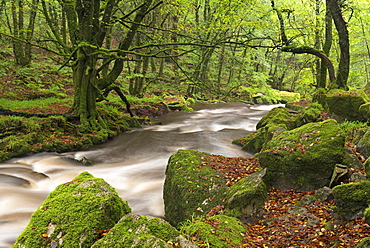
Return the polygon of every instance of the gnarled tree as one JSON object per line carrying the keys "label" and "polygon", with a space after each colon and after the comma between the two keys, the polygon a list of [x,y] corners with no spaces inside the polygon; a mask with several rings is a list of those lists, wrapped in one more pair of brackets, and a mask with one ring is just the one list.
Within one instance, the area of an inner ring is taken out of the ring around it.
{"label": "gnarled tree", "polygon": [[[151,10],[152,0],[144,0],[132,10],[128,11],[120,17],[116,16],[125,11],[115,12],[122,0],[109,0],[105,1],[97,0],[67,0],[60,1],[62,8],[65,13],[68,27],[69,42],[72,46],[67,46],[54,28],[48,14],[47,4],[43,0],[43,11],[54,36],[54,40],[58,47],[65,51],[71,51],[65,63],[72,67],[74,88],[74,101],[70,113],[79,116],[81,124],[88,128],[100,128],[105,126],[105,123],[99,114],[96,108],[96,100],[107,94],[111,90],[120,90],[113,84],[122,71],[124,62],[127,58],[127,54],[140,24],[148,12]],[[112,24],[117,22],[125,23],[128,28],[126,33],[116,49],[107,49],[103,47],[104,42],[108,31]],[[105,76],[100,77],[100,72],[109,65],[109,63],[114,64]],[[122,92],[118,92],[123,100],[128,103]]]}

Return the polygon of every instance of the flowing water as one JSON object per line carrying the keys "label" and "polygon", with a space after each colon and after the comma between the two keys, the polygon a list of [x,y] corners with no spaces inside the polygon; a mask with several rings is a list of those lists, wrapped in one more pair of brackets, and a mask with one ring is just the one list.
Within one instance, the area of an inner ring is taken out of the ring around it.
{"label": "flowing water", "polygon": [[[231,157],[245,157],[252,156],[230,142],[235,139],[244,136],[255,129],[257,122],[272,108],[277,105],[262,105],[252,106],[240,103],[220,103],[218,104],[200,104],[194,105],[194,112],[189,113],[181,112],[172,112],[157,119],[163,125],[149,126],[124,133],[104,144],[82,151],[63,153],[41,153],[26,157],[13,159],[0,164],[0,248],[10,247],[17,237],[27,224],[31,215],[48,195],[57,185],[70,181],[83,171],[88,171],[96,177],[102,178],[115,188],[121,197],[128,202],[134,213],[147,214],[155,216],[164,216],[164,209],[162,197],[165,168],[169,157],[179,149],[193,149],[214,154],[218,154]],[[94,166],[84,166],[69,158],[80,159],[84,157],[94,162]]]}

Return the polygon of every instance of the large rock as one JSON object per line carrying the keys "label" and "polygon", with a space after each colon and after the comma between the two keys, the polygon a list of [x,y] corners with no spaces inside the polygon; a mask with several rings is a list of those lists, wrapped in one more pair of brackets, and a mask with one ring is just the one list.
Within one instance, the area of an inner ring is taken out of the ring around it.
{"label": "large rock", "polygon": [[357,151],[367,158],[370,157],[370,128],[366,127],[362,127],[364,128],[359,128],[355,133],[354,137],[353,142],[356,146]]}
{"label": "large rock", "polygon": [[321,114],[324,110],[320,104],[316,103],[311,103],[307,108],[303,108],[298,111],[293,111],[287,108],[281,107],[274,108],[265,116],[257,123],[255,132],[251,133],[244,137],[234,140],[233,143],[242,146],[242,149],[246,150],[246,151],[255,153],[261,151],[262,147],[276,134],[294,129],[308,123],[320,121]]}
{"label": "large rock", "polygon": [[34,213],[32,216],[29,224],[17,239],[13,247],[36,247],[40,248],[45,247],[64,247],[68,248],[73,247],[91,247],[98,237],[101,230],[110,229],[125,215],[132,211],[127,203],[120,198],[115,190],[107,183],[103,179],[95,178],[87,172],[83,172],[71,181],[60,185],[54,190]]}
{"label": "large rock", "polygon": [[253,222],[257,220],[262,217],[264,204],[267,200],[268,196],[268,188],[264,182],[263,177],[266,172],[266,167],[263,171],[256,172],[245,178],[239,181],[230,187],[226,194],[226,209],[225,213],[240,219],[244,222]]}
{"label": "large rock", "polygon": [[335,165],[341,163],[344,155],[344,148],[345,136],[335,120],[330,119],[320,122],[307,124],[295,129],[277,134],[264,146],[262,151],[256,155],[262,168],[267,168],[267,172],[264,178],[265,182],[269,185],[281,189],[292,189],[306,191],[314,190],[329,185],[330,181]]}
{"label": "large rock", "polygon": [[246,150],[246,151],[255,153],[260,151],[265,143],[269,141],[273,136],[274,134],[289,130],[295,128],[296,122],[296,114],[290,110],[282,107],[274,108],[257,123],[256,130],[255,132],[251,133],[244,137],[234,140],[233,143],[242,146],[242,149]]}
{"label": "large rock", "polygon": [[91,248],[111,248],[115,247],[119,248],[124,247],[156,248],[169,248],[174,247],[170,244],[176,244],[176,247],[191,248],[196,248],[198,246],[181,236],[179,232],[167,222],[160,218],[149,216],[142,216],[132,213],[125,216],[101,239],[94,244]]}
{"label": "large rock", "polygon": [[326,96],[325,101],[329,110],[330,116],[340,122],[345,120],[354,121],[367,121],[363,114],[364,114],[366,109],[364,106],[360,113],[360,107],[367,102],[367,97],[363,93],[359,92],[355,92],[336,90],[329,92]]}
{"label": "large rock", "polygon": [[216,215],[216,216],[197,219],[190,223],[188,223],[182,227],[182,231],[188,236],[192,237],[192,240],[201,242],[202,247],[226,248],[231,247],[242,247],[243,243],[243,239],[247,230],[244,226],[238,219],[224,215]]}
{"label": "large rock", "polygon": [[333,193],[336,207],[335,211],[338,215],[347,220],[358,216],[362,216],[365,209],[369,206],[370,202],[370,181],[361,181],[361,182],[346,184],[339,185],[333,188]]}
{"label": "large rock", "polygon": [[175,227],[181,222],[191,218],[193,215],[198,216],[206,214],[214,207],[222,203],[221,199],[224,195],[227,189],[225,180],[223,178],[221,173],[213,169],[208,165],[203,163],[202,158],[211,154],[208,154],[193,150],[179,150],[170,157],[166,170],[166,179],[165,179],[163,196],[165,208],[165,218]]}

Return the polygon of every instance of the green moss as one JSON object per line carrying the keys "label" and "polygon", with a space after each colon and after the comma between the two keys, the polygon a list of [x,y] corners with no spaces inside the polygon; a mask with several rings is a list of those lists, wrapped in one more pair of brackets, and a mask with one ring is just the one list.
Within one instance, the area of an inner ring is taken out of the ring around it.
{"label": "green moss", "polygon": [[334,91],[330,91],[327,95],[325,100],[329,110],[331,116],[340,122],[346,120],[354,121],[358,120],[361,121],[365,121],[362,115],[359,110],[361,105],[365,104],[366,102],[362,96],[355,92],[343,91],[338,90]]}
{"label": "green moss", "polygon": [[257,124],[256,128],[257,130],[269,124],[270,125],[272,124],[277,125],[282,124],[286,125],[289,129],[296,127],[295,126],[296,115],[295,115],[291,113],[292,111],[286,108],[282,107],[276,107],[278,108],[274,108],[268,112],[268,114],[263,117]]}
{"label": "green moss", "polygon": [[321,113],[325,110],[324,109],[321,104],[317,103],[313,102],[315,103],[310,103],[308,107],[301,110],[299,112],[298,117],[297,115],[296,127],[299,127],[305,124],[313,122],[316,122],[320,120]]}
{"label": "green moss", "polygon": [[211,154],[190,150],[179,150],[170,157],[166,170],[166,177],[164,185],[164,191],[163,195],[165,206],[165,217],[172,225],[177,226],[179,223],[188,219],[194,214],[200,216],[206,214],[213,207],[221,203],[220,200],[226,190],[226,182],[222,177],[220,172],[213,170],[209,165],[203,164],[202,157],[210,155]]}
{"label": "green moss", "polygon": [[232,247],[241,247],[244,234],[246,230],[242,223],[238,219],[231,217],[223,215],[218,215],[208,218],[202,218],[195,221],[186,226],[183,227],[181,231],[186,235],[196,240],[201,244],[205,244],[211,247],[223,248]]}
{"label": "green moss", "polygon": [[57,242],[59,247],[90,247],[95,241],[98,236],[99,231],[106,229],[112,228],[121,217],[131,211],[127,203],[122,200],[114,189],[102,179],[94,177],[85,171],[75,178],[70,182],[59,185],[46,199],[32,216],[29,224],[19,237],[13,247],[50,247],[53,242]]}
{"label": "green moss", "polygon": [[345,219],[350,219],[363,211],[369,206],[370,202],[370,181],[360,181],[360,182],[348,184],[339,185],[333,188],[333,193],[338,214]]}
{"label": "green moss", "polygon": [[92,246],[93,248],[102,247],[152,247],[153,243],[147,241],[150,240],[158,243],[159,246],[155,247],[169,247],[166,242],[173,240],[178,236],[179,236],[179,232],[167,222],[162,219],[154,217],[148,216],[142,216],[135,214],[130,214],[125,216],[101,239]]}
{"label": "green moss", "polygon": [[261,167],[268,168],[265,178],[267,183],[278,188],[291,188],[299,190],[312,190],[326,186],[329,184],[335,164],[340,163],[344,155],[344,146],[345,138],[343,133],[335,120],[330,119],[326,121],[314,123],[310,123],[295,129],[274,135],[270,141],[266,143],[261,152],[255,155],[259,160]]}
{"label": "green moss", "polygon": [[241,219],[258,218],[262,211],[264,204],[267,199],[268,195],[268,189],[266,185],[262,179],[266,172],[266,169],[258,172],[254,173],[247,177],[242,179],[230,187],[226,195],[226,209],[225,213],[229,216],[235,217]]}

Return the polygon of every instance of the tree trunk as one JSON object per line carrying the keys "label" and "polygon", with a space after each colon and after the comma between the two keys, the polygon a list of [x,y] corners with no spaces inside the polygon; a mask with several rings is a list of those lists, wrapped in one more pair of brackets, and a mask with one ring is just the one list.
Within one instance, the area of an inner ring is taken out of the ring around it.
{"label": "tree trunk", "polygon": [[[332,18],[328,4],[326,6],[325,25],[325,40],[323,46],[323,51],[325,55],[329,57],[332,44],[332,30],[333,22]],[[325,63],[321,63],[320,74],[319,72],[320,77],[317,84],[319,88],[324,88],[326,87],[327,75],[327,67]]]}
{"label": "tree trunk", "polygon": [[13,42],[12,40],[13,45],[13,49],[15,60],[17,65],[26,66],[30,64],[32,59],[31,52],[31,46],[29,43],[33,36],[34,28],[39,0],[34,0],[31,2],[29,7],[30,9],[28,16],[29,16],[28,25],[26,28],[24,23],[25,19],[24,7],[25,8],[23,0],[12,0],[11,4],[12,14],[12,33],[14,37]]}
{"label": "tree trunk", "polygon": [[328,3],[337,31],[339,36],[340,56],[340,60],[338,68],[336,85],[337,83],[338,87],[347,90],[347,82],[349,74],[350,65],[349,40],[347,25],[343,17],[339,4],[339,0],[327,0],[327,5]]}

